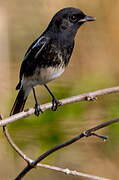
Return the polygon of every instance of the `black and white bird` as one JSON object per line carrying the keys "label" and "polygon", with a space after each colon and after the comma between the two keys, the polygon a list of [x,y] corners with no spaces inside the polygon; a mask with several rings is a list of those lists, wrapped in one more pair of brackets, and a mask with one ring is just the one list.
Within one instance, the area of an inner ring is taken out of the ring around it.
{"label": "black and white bird", "polygon": [[22,63],[21,66],[19,80],[20,78],[18,85],[16,86],[16,90],[20,90],[19,91],[12,109],[10,115],[12,115],[22,111],[23,109],[28,96],[31,90],[33,90],[33,92],[35,100],[35,114],[38,116],[41,110],[37,100],[34,87],[37,85],[44,85],[44,86],[48,91],[52,97],[52,110],[56,110],[58,106],[60,103],[59,102],[52,93],[46,84],[51,81],[59,77],[65,70],[65,69],[69,62],[74,46],[74,41],[77,31],[80,27],[83,24],[88,21],[94,21],[95,19],[94,17],[88,16],[83,13],[80,9],[72,8],[64,8],[56,13],[54,16],[46,29],[40,37],[34,41],[32,45],[30,46],[25,55]]}

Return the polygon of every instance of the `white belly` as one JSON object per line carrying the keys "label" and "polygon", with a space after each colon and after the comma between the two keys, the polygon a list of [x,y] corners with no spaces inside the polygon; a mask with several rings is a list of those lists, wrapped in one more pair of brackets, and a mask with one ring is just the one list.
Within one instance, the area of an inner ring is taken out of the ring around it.
{"label": "white belly", "polygon": [[50,67],[46,68],[40,68],[40,71],[39,68],[37,68],[33,76],[27,77],[26,76],[23,80],[23,86],[31,87],[35,86],[39,84],[42,85],[48,83],[48,82],[53,80],[57,78],[64,72],[65,68],[64,67],[60,67],[56,68],[58,67],[52,68],[53,67]]}
{"label": "white belly", "polygon": [[63,67],[56,68],[48,67],[47,69],[41,68],[40,73],[38,79],[39,84],[44,84],[57,78],[64,72],[65,68]]}

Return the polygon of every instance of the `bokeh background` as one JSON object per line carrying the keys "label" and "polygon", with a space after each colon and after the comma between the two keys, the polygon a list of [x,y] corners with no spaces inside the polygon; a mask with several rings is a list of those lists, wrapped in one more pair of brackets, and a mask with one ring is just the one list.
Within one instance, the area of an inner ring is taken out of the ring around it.
{"label": "bokeh background", "polygon": [[[119,27],[119,0],[112,1],[110,0],[91,0],[93,1],[85,0],[69,0],[71,1],[63,0],[58,1],[54,0],[24,0],[0,0],[0,102],[0,113],[2,113],[4,117],[8,116],[17,92],[15,91],[15,87],[18,81],[19,71],[21,62],[26,51],[30,44],[44,31],[52,17],[59,9],[66,7],[74,7],[79,8],[89,15],[94,16],[97,18],[96,22],[88,23],[82,26],[77,34],[75,47],[69,66],[63,75],[58,79],[53,82],[49,83],[49,86],[57,98],[64,98],[86,92],[108,87],[117,86],[119,82]],[[71,138],[83,131],[105,121],[110,120],[119,116],[119,94],[114,94],[101,97],[96,102],[82,102],[68,105],[61,107],[55,112],[49,110],[40,115],[37,119],[34,115],[25,119],[15,122],[8,126],[11,135],[15,142],[27,155],[33,159],[37,157],[44,152],[55,145]],[[91,137],[87,139],[83,139],[70,146],[58,151],[47,158],[43,162],[48,164],[71,169],[95,175],[109,178],[113,180],[119,180],[119,174],[118,167],[119,163],[119,125],[118,123],[98,132],[109,136],[109,140],[105,142],[95,137]],[[7,142],[0,128],[0,180],[11,180],[25,167],[25,163],[12,149]],[[83,178],[63,175],[63,174],[42,168],[38,168],[33,170],[25,176],[25,180],[39,179],[66,180],[66,179],[73,180],[83,180]],[[37,87],[37,93],[39,101],[42,104],[50,101],[51,99],[46,91],[43,87]],[[26,105],[26,109],[34,105],[34,100],[31,93]]]}

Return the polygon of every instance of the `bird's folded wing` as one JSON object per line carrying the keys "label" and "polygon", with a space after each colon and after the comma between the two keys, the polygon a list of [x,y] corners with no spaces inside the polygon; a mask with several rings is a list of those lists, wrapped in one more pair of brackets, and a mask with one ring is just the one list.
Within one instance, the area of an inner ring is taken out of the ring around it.
{"label": "bird's folded wing", "polygon": [[36,62],[37,58],[48,43],[49,43],[50,39],[50,38],[43,36],[42,36],[35,41],[33,43],[29,48],[26,53],[24,57],[23,61],[21,65],[20,74],[20,80],[16,88],[17,89],[19,89],[21,86],[21,81],[23,77],[23,75],[31,76],[32,75],[36,65]]}
{"label": "bird's folded wing", "polygon": [[35,59],[36,57],[37,59],[38,53],[39,55],[42,50],[50,40],[50,38],[48,37],[42,36],[35,41],[33,43],[29,48],[26,53],[23,60],[24,62],[30,55],[31,57],[33,53]]}

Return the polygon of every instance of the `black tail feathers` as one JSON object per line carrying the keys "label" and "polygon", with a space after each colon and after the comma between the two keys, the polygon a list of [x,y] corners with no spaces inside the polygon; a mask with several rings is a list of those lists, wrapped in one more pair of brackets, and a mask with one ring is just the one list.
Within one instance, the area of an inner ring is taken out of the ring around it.
{"label": "black tail feathers", "polygon": [[27,99],[27,98],[28,97],[24,98],[25,94],[24,90],[20,89],[22,90],[19,90],[19,92],[17,96],[11,111],[10,114],[10,116],[20,112],[22,111],[25,105],[25,103]]}

